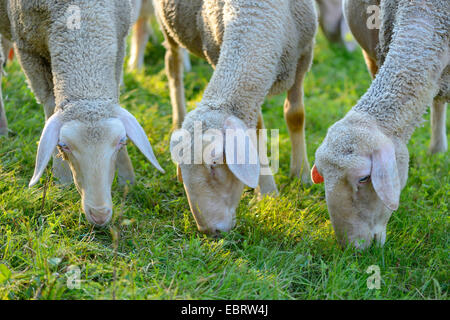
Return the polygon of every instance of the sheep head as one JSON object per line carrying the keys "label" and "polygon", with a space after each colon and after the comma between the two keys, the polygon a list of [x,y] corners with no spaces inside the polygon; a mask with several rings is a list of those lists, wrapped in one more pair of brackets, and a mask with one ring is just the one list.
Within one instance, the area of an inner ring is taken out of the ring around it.
{"label": "sheep head", "polygon": [[323,143],[316,151],[316,161],[312,171],[312,178],[316,183],[324,181],[325,185],[326,199],[331,220],[339,243],[343,246],[350,244],[357,248],[368,248],[374,239],[379,245],[384,245],[386,237],[386,225],[393,211],[397,209],[399,205],[400,192],[406,182],[407,177],[409,156],[405,144],[394,138],[390,138],[385,135],[370,116],[354,112],[350,112],[345,118],[331,126]]}
{"label": "sheep head", "polygon": [[117,156],[121,149],[125,148],[127,137],[131,140],[157,169],[163,172],[152,150],[151,146],[143,129],[132,114],[124,109],[117,106],[115,117],[101,119],[93,122],[88,122],[77,120],[64,121],[60,111],[49,118],[45,125],[39,144],[34,175],[29,185],[30,187],[36,184],[43,173],[56,147],[58,148],[62,157],[69,163],[76,186],[82,198],[82,207],[88,220],[96,226],[105,226],[111,219],[113,211],[112,209],[111,188],[115,172]]}
{"label": "sheep head", "polygon": [[[174,132],[171,141],[171,151],[173,159],[180,167],[183,182],[192,214],[193,214],[200,232],[212,235],[231,230],[236,225],[236,209],[238,205],[245,185],[254,188],[258,185],[260,168],[255,141],[250,135],[245,124],[235,116],[229,116],[222,114],[215,117],[210,115],[196,117],[197,107],[186,119],[183,125],[183,129]],[[203,130],[202,124],[211,129]]]}

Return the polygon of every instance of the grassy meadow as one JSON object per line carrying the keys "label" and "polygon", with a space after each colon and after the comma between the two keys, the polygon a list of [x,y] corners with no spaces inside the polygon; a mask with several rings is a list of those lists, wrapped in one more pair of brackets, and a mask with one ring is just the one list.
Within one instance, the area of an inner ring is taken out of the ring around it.
{"label": "grassy meadow", "polygon": [[[145,129],[157,156],[167,174],[160,174],[131,143],[128,147],[136,173],[137,183],[127,190],[113,184],[114,221],[108,228],[94,229],[87,221],[80,208],[80,197],[74,186],[63,188],[54,184],[49,167],[38,185],[30,189],[28,184],[33,172],[37,144],[44,122],[43,107],[37,104],[16,61],[7,66],[2,83],[7,115],[13,136],[0,138],[0,299],[447,299],[449,287],[449,153],[429,157],[427,150],[430,138],[429,120],[416,131],[409,145],[411,158],[408,184],[401,194],[401,205],[388,224],[387,242],[383,248],[374,247],[362,252],[339,249],[328,215],[323,186],[302,186],[298,180],[289,179],[290,142],[283,116],[283,105],[285,94],[267,98],[263,106],[266,128],[280,130],[280,168],[275,177],[281,194],[277,199],[266,198],[257,203],[253,190],[246,188],[237,212],[237,228],[215,240],[198,233],[182,185],[176,180],[176,169],[170,158],[171,108],[167,80],[164,70],[164,49],[160,43],[154,42],[147,45],[145,71],[138,73],[125,73],[121,99],[122,106],[134,114]],[[309,159],[313,164],[315,151],[325,136],[327,128],[345,115],[369,86],[371,81],[360,51],[349,53],[337,46],[330,45],[319,32],[312,70],[308,73],[305,84],[306,125]],[[185,75],[186,100],[190,111],[199,101],[213,71],[206,62],[192,57],[193,70]],[[367,279],[371,276],[365,271],[372,265],[379,266],[381,273],[380,289],[368,290]],[[79,268],[80,288],[68,285],[74,274],[71,268]]]}

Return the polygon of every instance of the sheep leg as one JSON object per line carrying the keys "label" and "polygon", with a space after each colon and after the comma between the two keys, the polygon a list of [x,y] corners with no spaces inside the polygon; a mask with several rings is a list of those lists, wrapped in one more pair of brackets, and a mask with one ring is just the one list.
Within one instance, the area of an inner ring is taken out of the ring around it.
{"label": "sheep leg", "polygon": [[[277,195],[278,193],[277,187],[272,173],[270,168],[266,150],[264,147],[264,152],[259,154],[260,162],[262,164],[267,164],[267,167],[261,168],[263,170],[267,172],[261,172],[259,177],[259,181],[258,188],[255,190],[258,196],[258,198],[262,198],[265,194],[272,195]],[[261,151],[261,144],[267,145],[266,138],[264,134],[260,134],[261,130],[265,129],[263,117],[260,111],[258,118],[257,127],[258,147],[258,151]]]}
{"label": "sheep leg", "polygon": [[[62,185],[69,185],[73,182],[72,173],[69,165],[67,161],[60,157],[57,150],[55,150],[52,157],[53,159],[52,166],[52,170],[53,176],[57,178],[57,182]],[[50,99],[44,104],[44,108],[45,116],[46,120],[54,113],[55,105],[53,94]]]}
{"label": "sheep leg", "polygon": [[[17,56],[20,63],[25,74],[29,80],[30,87],[34,93],[36,98],[39,103],[43,104],[46,120],[54,113],[55,105],[55,100],[53,92],[53,85],[51,69],[48,63],[42,58],[22,50],[16,48]],[[73,180],[70,168],[67,162],[56,155],[59,153],[55,150],[53,154],[53,174],[61,184],[71,184]]]}
{"label": "sheep leg", "polygon": [[184,69],[186,72],[190,72],[192,69],[192,67],[190,59],[189,53],[186,49],[182,49],[183,53],[183,61]]}
{"label": "sheep leg", "polygon": [[135,25],[133,27],[132,39],[131,40],[130,59],[128,65],[128,70],[140,70],[143,66],[145,49],[151,33],[151,30],[148,21],[148,16],[141,14]]}
{"label": "sheep leg", "polygon": [[371,57],[369,55],[365,50],[362,50],[365,61],[369,72],[372,78],[373,79],[374,79],[378,71],[378,67],[376,61]]}
{"label": "sheep leg", "polygon": [[[169,85],[172,108],[172,126],[177,129],[181,127],[183,121],[186,114],[185,99],[183,77],[183,63],[182,50],[174,40],[163,30],[163,33],[166,40],[164,44],[166,48],[165,64]],[[177,165],[177,175],[179,182],[183,181],[179,165]]]}
{"label": "sheep leg", "polygon": [[342,16],[342,5],[340,0],[316,0],[319,7],[319,23],[322,30],[326,38],[331,42],[336,43],[340,43],[340,20]]}
{"label": "sheep leg", "polygon": [[302,57],[301,57],[297,66],[296,79],[293,87],[288,92],[284,107],[284,115],[287,125],[291,141],[291,153],[290,176],[301,178],[302,183],[310,183],[310,168],[307,157],[307,151],[305,137],[305,110],[303,100],[303,83],[304,77],[309,67],[312,57],[312,50],[309,53]]}
{"label": "sheep leg", "polygon": [[445,100],[436,98],[433,103],[431,110],[431,128],[432,132],[431,136],[430,153],[433,154],[447,151],[447,147],[446,124],[446,110],[447,104]]}
{"label": "sheep leg", "polygon": [[166,39],[165,44],[167,50],[165,59],[166,71],[169,82],[170,93],[172,108],[172,122],[174,128],[180,129],[186,113],[185,100],[183,78],[183,55],[181,49],[176,42],[172,39],[164,31],[165,39]]}
{"label": "sheep leg", "polygon": [[[2,95],[2,81],[3,69],[4,59],[6,60],[1,51],[0,52],[0,136],[6,136],[8,133],[8,128],[6,115],[3,102]],[[2,50],[2,47],[0,42],[0,50]]]}
{"label": "sheep leg", "polygon": [[126,146],[119,151],[117,158],[116,165],[118,172],[118,181],[119,185],[123,186],[128,184],[134,184],[135,182],[135,177],[134,170],[131,161],[126,148]]}

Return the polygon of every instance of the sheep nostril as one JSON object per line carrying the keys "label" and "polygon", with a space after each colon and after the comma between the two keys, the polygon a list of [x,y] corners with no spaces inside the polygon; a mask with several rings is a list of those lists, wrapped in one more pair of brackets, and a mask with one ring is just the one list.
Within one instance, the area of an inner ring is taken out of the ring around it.
{"label": "sheep nostril", "polygon": [[112,216],[112,209],[108,208],[92,209],[91,207],[88,211],[90,217],[94,223],[98,226],[103,226],[107,224],[110,220]]}

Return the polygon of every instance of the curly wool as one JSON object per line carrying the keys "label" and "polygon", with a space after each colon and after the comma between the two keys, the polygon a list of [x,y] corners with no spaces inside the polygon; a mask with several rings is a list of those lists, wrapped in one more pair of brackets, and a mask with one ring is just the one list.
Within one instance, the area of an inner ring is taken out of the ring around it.
{"label": "curly wool", "polygon": [[183,124],[183,128],[192,128],[194,121],[202,121],[205,129],[222,127],[226,116],[233,115],[241,119],[250,128],[255,128],[260,108],[267,94],[276,94],[289,89],[293,85],[299,58],[310,50],[313,45],[317,24],[317,17],[313,1],[225,0],[221,1],[211,0],[196,0],[192,1],[174,0],[155,1],[155,8],[162,26],[173,39],[195,54],[207,60],[216,69],[196,110],[188,115]]}

